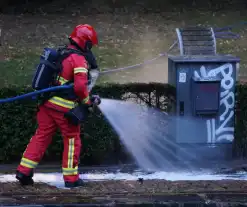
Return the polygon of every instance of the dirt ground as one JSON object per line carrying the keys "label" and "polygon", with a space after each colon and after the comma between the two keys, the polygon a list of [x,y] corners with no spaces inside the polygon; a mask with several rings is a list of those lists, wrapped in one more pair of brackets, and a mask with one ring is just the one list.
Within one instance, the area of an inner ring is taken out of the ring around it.
{"label": "dirt ground", "polygon": [[179,181],[175,182],[160,180],[147,180],[142,183],[139,181],[108,181],[92,182],[86,183],[84,187],[71,190],[65,189],[58,189],[54,187],[39,183],[36,184],[32,187],[22,187],[17,183],[1,183],[0,188],[0,204],[46,204],[85,203],[113,201],[118,202],[134,202],[138,201],[147,202],[153,202],[154,200],[162,202],[217,202],[247,202],[247,181],[228,181],[224,180],[220,181]]}

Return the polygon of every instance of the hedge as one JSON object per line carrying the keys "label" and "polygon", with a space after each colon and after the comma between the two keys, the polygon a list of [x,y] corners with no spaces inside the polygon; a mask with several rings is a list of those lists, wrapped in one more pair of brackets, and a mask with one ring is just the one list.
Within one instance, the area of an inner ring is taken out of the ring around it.
{"label": "hedge", "polygon": [[[25,148],[31,137],[34,133],[36,128],[36,114],[37,106],[36,101],[28,100],[24,101],[19,101],[0,105],[0,120],[1,124],[0,133],[0,163],[9,163],[19,161]],[[90,116],[87,122],[85,123],[82,138],[84,144],[81,157],[81,163],[86,164],[105,164],[122,162],[126,162],[131,158],[118,140],[118,137],[99,111],[97,111],[95,115]],[[120,85],[114,84],[110,85],[108,84],[95,87],[93,92],[105,98],[126,99],[131,96],[135,95],[136,99],[141,99],[145,98],[148,105],[153,105],[167,111],[170,110],[171,103],[165,99],[162,103],[158,98],[164,95],[172,100],[172,96],[174,93],[174,89],[168,85],[158,84],[132,84]],[[48,149],[44,157],[44,161],[60,161],[62,157],[63,143],[59,132],[54,137],[53,142]],[[22,89],[16,88],[4,88],[0,90],[0,98],[11,97],[29,92],[32,90],[29,88]],[[154,97],[156,101],[156,103],[151,102]],[[132,92],[129,95],[128,92]],[[147,95],[149,99],[146,98]]]}
{"label": "hedge", "polygon": [[235,136],[234,143],[233,156],[237,158],[239,157],[243,158],[247,158],[247,84],[238,84],[236,88],[236,96],[235,115]]}
{"label": "hedge", "polygon": [[[36,128],[36,121],[35,117],[36,113],[37,105],[35,101],[28,100],[24,101],[4,104],[0,105],[0,119],[1,123],[0,134],[0,163],[9,163],[19,161],[20,158],[29,140],[34,133]],[[81,157],[81,163],[86,165],[99,164],[105,164],[123,162],[128,162],[131,158],[121,144],[115,132],[104,118],[99,110],[94,115],[90,116],[84,127],[82,138],[84,144]],[[155,83],[147,84],[140,84],[135,83],[131,84],[121,85],[115,84],[109,85],[103,85],[95,87],[93,93],[98,94],[102,97],[106,98],[123,99],[133,98],[138,102],[144,102],[148,105],[157,107],[167,112],[171,111],[174,104],[174,88],[168,85]],[[247,85],[237,85],[236,94],[236,125],[233,155],[236,157],[246,157],[247,153],[247,144],[246,140],[247,130],[246,126],[247,122]],[[44,157],[43,161],[60,161],[62,156],[63,145],[60,133],[57,133],[54,137],[53,142],[48,149]],[[4,88],[0,90],[0,98],[11,97],[32,91],[30,88],[21,89],[17,88]]]}

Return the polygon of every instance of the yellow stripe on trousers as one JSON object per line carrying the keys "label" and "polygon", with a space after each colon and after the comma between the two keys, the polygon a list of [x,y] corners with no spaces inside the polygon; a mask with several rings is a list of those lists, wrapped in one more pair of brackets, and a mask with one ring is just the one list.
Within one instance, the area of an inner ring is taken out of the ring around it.
{"label": "yellow stripe on trousers", "polygon": [[20,165],[25,167],[29,168],[33,169],[31,168],[36,168],[38,164],[38,163],[23,157],[22,157]]}
{"label": "yellow stripe on trousers", "polygon": [[63,175],[66,175],[64,176],[69,175],[77,175],[78,173],[78,166],[74,167],[76,168],[64,168],[62,169],[63,173]]}
{"label": "yellow stripe on trousers", "polygon": [[72,169],[73,168],[73,164],[74,160],[73,161],[74,155],[74,146],[75,140],[74,138],[70,138],[69,141],[68,156],[68,168]]}

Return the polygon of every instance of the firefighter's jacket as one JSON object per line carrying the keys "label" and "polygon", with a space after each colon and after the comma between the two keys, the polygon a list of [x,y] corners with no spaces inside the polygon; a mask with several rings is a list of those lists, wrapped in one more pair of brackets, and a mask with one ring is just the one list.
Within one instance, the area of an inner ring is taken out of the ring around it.
{"label": "firefighter's jacket", "polygon": [[[62,112],[66,112],[73,108],[77,106],[78,102],[79,101],[86,104],[90,104],[89,94],[88,87],[88,75],[89,65],[84,56],[76,54],[70,54],[67,58],[63,60],[62,65],[62,70],[61,74],[58,78],[57,83],[57,85],[63,85],[69,82],[73,82],[74,84],[74,88],[70,91],[68,92],[64,95],[56,95],[52,97],[45,102],[44,104],[45,106]],[[76,49],[74,46],[70,45],[67,47],[71,48]]]}

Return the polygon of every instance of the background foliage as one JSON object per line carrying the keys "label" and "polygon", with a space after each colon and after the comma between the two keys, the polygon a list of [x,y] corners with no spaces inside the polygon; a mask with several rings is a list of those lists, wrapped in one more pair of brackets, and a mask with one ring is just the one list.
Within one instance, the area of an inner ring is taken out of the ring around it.
{"label": "background foliage", "polygon": [[[29,140],[35,131],[36,126],[36,122],[35,118],[37,106],[35,101],[26,100],[25,101],[3,104],[0,105],[0,119],[1,125],[0,132],[1,136],[0,143],[0,162],[10,163],[19,160]],[[83,164],[99,164],[111,162],[111,163],[126,162],[129,158],[125,152],[116,134],[104,118],[101,112],[98,111],[88,119],[84,126],[82,137],[84,145],[81,159]],[[123,85],[113,84],[103,85],[95,87],[93,92],[105,98],[128,100],[147,105],[157,107],[165,111],[169,111],[171,109],[174,92],[173,88],[167,85],[155,83],[151,84],[143,84],[138,83],[134,84],[127,84]],[[63,146],[62,139],[59,132],[57,133],[43,160],[55,161],[61,159]],[[17,96],[16,95],[30,92],[30,88],[23,89],[13,88],[4,88],[0,90],[0,98]]]}
{"label": "background foliage", "polygon": [[[35,131],[36,125],[35,115],[37,107],[35,101],[28,100],[17,103],[0,104],[0,120],[1,124],[0,133],[1,137],[0,142],[0,163],[11,163],[19,160],[29,140]],[[116,164],[120,162],[127,162],[132,159],[126,152],[114,131],[105,119],[101,112],[97,110],[96,114],[92,115],[84,125],[84,130],[82,137],[84,143],[83,152],[81,158],[82,163],[86,165],[99,164]],[[166,84],[153,83],[149,84],[135,83],[129,84],[112,84],[96,86],[93,92],[105,98],[126,100],[158,108],[164,111],[169,112],[173,110],[175,89]],[[246,146],[247,148],[247,131],[246,127],[247,121],[247,85],[239,84],[237,87],[236,115],[236,132],[233,153],[234,157],[246,157],[247,153]],[[62,139],[58,132],[44,157],[44,161],[56,161],[61,159],[63,146]],[[16,95],[29,92],[30,88],[23,89],[13,88],[12,89],[4,88],[0,90],[0,98],[16,96]]]}

